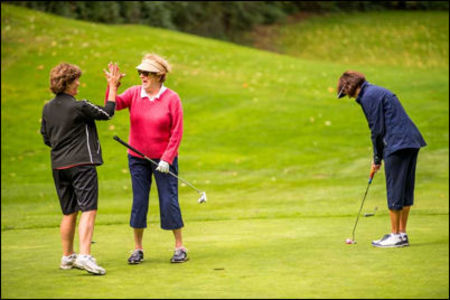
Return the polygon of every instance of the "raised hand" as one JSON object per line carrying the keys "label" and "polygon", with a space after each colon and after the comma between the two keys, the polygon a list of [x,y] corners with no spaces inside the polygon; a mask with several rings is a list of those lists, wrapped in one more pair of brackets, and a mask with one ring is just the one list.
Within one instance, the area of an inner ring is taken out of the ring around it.
{"label": "raised hand", "polygon": [[117,64],[118,63],[111,63],[111,61],[108,65],[108,71],[104,69],[103,72],[104,70],[105,77],[109,85],[113,87],[119,87],[121,83],[120,84],[120,80],[127,74],[120,73],[120,70]]}

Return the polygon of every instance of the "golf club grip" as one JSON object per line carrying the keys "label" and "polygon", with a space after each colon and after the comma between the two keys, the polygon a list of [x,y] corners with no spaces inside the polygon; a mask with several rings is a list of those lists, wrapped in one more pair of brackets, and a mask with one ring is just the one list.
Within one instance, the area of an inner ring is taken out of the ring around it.
{"label": "golf club grip", "polygon": [[371,183],[373,179],[376,172],[374,168],[371,168],[371,171],[369,177],[369,184]]}
{"label": "golf club grip", "polygon": [[113,139],[117,141],[131,150],[140,155],[143,157],[147,157],[144,154],[134,148],[133,147],[122,140],[117,136],[114,136]]}

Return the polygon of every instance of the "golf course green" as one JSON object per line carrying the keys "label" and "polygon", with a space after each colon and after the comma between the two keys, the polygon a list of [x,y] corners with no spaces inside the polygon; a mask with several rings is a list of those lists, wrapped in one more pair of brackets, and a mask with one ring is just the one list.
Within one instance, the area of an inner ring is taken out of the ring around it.
{"label": "golf course green", "polygon": [[[362,14],[336,14],[308,19],[297,25],[287,25],[280,32],[277,44],[282,53],[275,53],[192,35],[140,25],[107,25],[69,19],[1,3],[1,183],[1,298],[287,298],[449,298],[449,12],[382,12]],[[119,92],[140,83],[135,67],[145,53],[154,52],[166,58],[174,68],[164,84],[178,93],[183,103],[184,133],[179,152],[179,175],[207,193],[208,202],[199,205],[197,192],[180,182],[179,197],[184,223],[184,242],[191,260],[183,264],[169,264],[174,248],[172,232],[160,229],[157,190],[152,185],[148,227],[144,235],[145,261],[138,265],[127,265],[127,259],[134,245],[129,221],[132,199],[131,182],[125,148],[112,139],[114,135],[128,141],[129,113],[118,110],[112,120],[96,122],[103,153],[104,164],[97,168],[99,179],[99,201],[92,254],[107,271],[106,276],[94,276],[79,270],[60,270],[61,247],[59,225],[62,216],[52,177],[49,148],[45,146],[39,131],[43,104],[54,97],[49,89],[49,71],[60,62],[76,63],[83,71],[78,99],[87,99],[96,104],[103,105],[106,87],[103,70],[110,61],[118,63],[124,76]],[[360,106],[350,98],[336,99],[337,78],[349,68],[365,74],[369,82],[387,88],[396,94],[428,144],[419,154],[416,175],[415,201],[408,224],[410,247],[387,249],[373,248],[370,243],[390,231],[383,166],[375,176],[361,213],[377,211],[375,216],[359,219],[354,245],[347,245],[367,184],[372,158],[370,131]]]}

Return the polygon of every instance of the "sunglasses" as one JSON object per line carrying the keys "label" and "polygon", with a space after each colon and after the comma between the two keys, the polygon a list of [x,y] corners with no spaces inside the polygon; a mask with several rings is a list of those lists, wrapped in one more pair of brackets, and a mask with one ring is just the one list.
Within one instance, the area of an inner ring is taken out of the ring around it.
{"label": "sunglasses", "polygon": [[137,71],[138,73],[138,75],[142,75],[146,77],[150,76],[148,75],[156,76],[157,74],[157,73],[145,71],[139,70]]}

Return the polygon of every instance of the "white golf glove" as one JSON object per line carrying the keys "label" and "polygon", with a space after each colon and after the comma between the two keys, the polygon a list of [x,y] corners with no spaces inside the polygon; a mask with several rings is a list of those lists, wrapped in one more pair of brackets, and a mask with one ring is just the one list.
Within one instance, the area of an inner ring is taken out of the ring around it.
{"label": "white golf glove", "polygon": [[157,168],[155,169],[158,171],[162,173],[168,173],[169,171],[169,165],[166,161],[160,160],[160,161]]}

